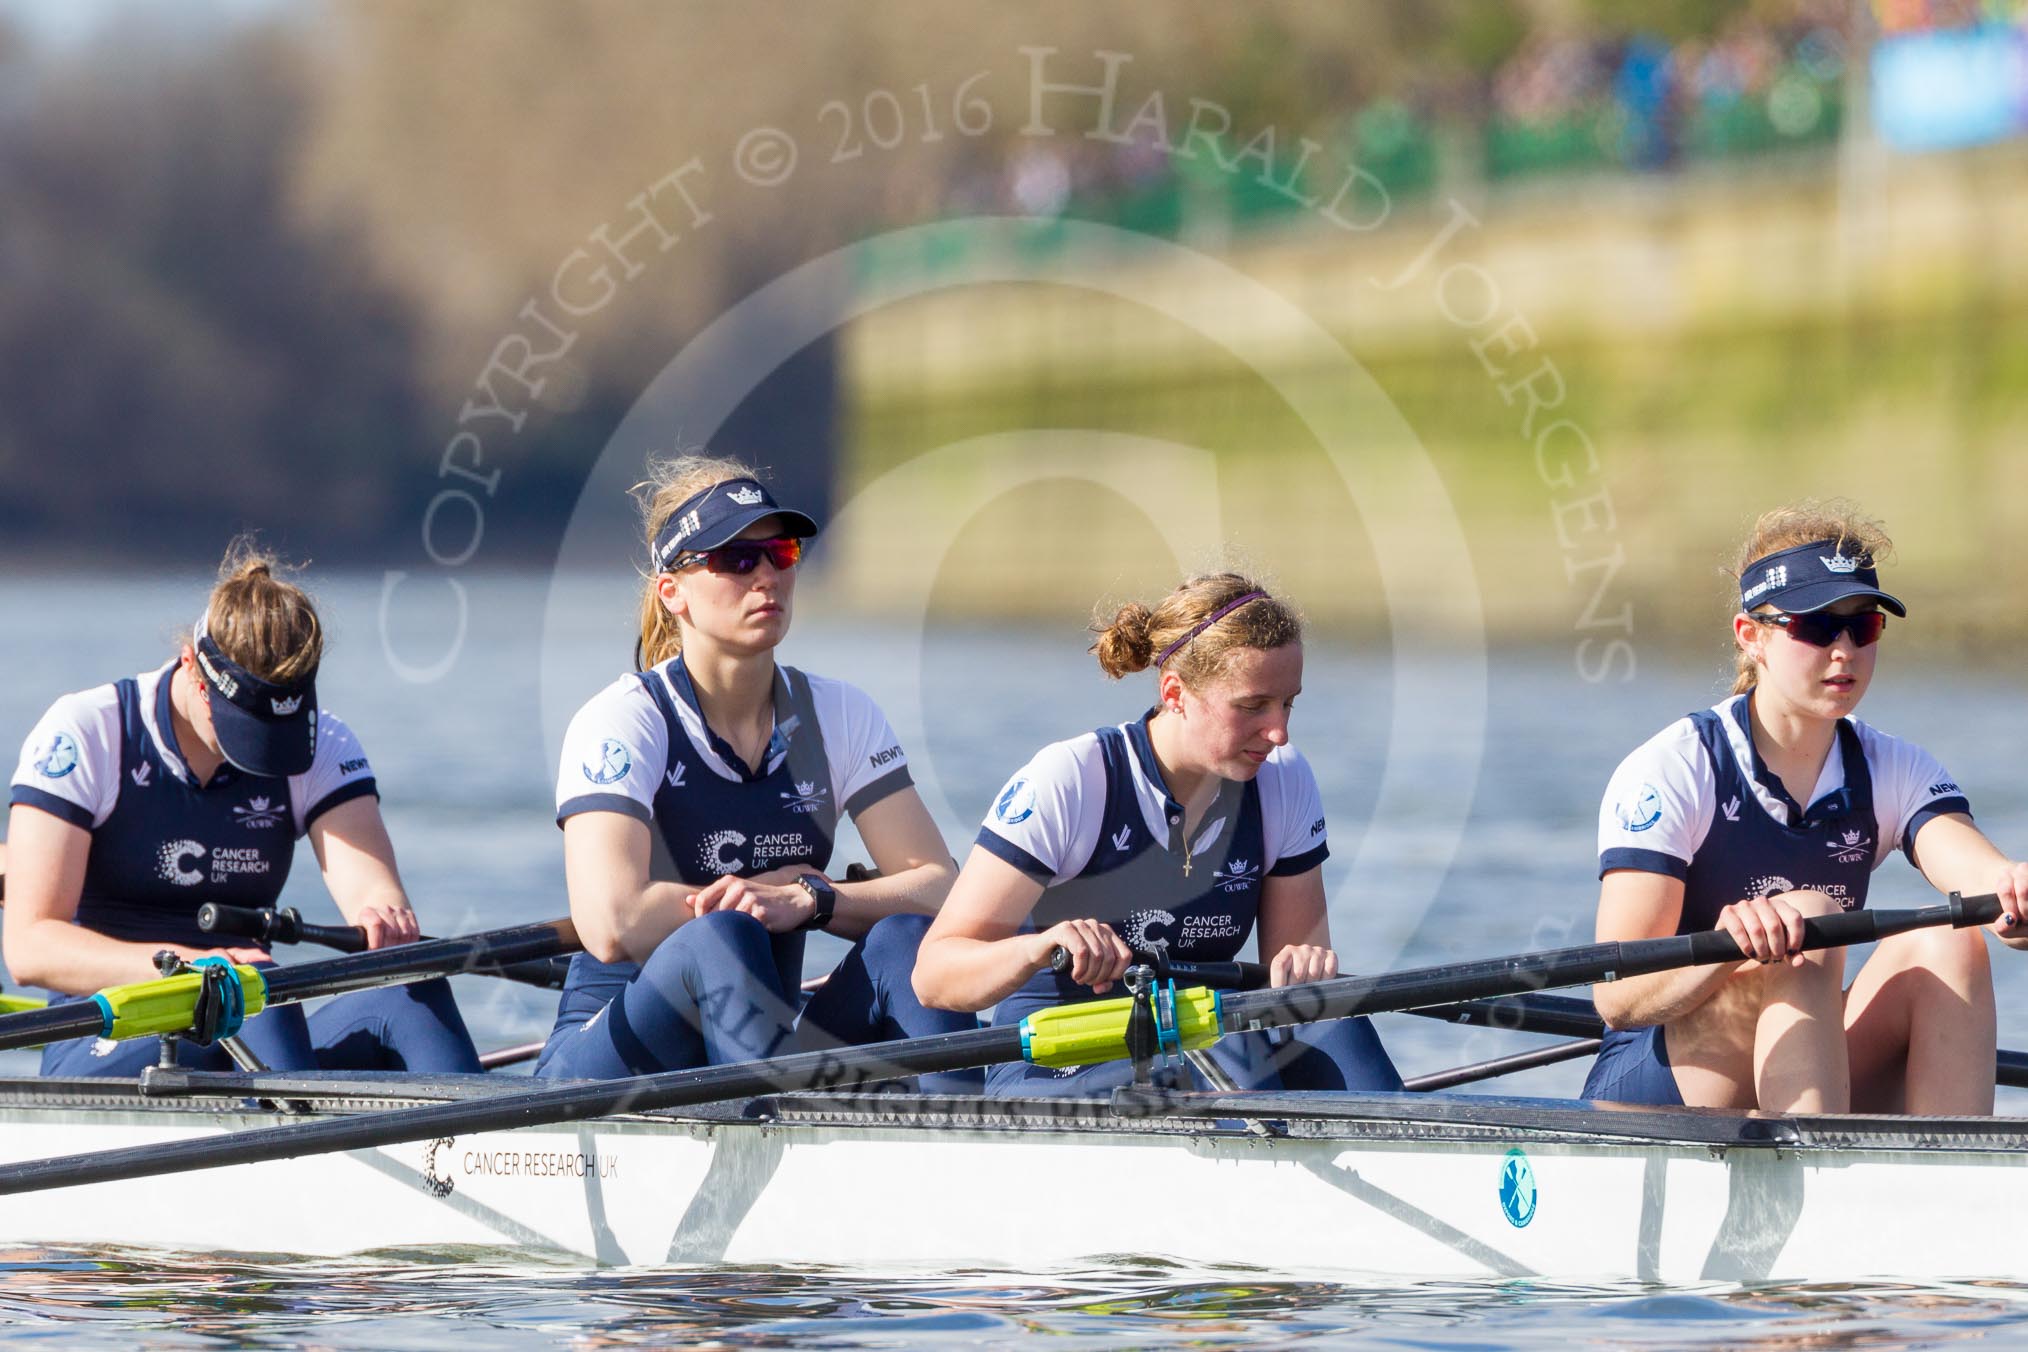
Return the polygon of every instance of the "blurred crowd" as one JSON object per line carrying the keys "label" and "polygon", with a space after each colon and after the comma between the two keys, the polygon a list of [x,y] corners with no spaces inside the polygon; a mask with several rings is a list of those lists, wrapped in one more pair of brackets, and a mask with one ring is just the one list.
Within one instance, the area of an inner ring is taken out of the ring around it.
{"label": "blurred crowd", "polygon": [[[1293,164],[1299,134],[1326,148],[1292,187],[1304,194],[1333,191],[1346,162],[1373,174],[1392,197],[1413,197],[1447,175],[1497,182],[1574,172],[1656,172],[1777,151],[1828,147],[1843,126],[1848,76],[1864,76],[1868,44],[1900,36],[2004,25],[2028,30],[2028,0],[1873,0],[1869,10],[1843,0],[1790,0],[1780,4],[1745,6],[1707,31],[1670,37],[1596,23],[1535,28],[1488,70],[1423,70],[1400,87],[1317,113],[1311,125],[1281,129],[1281,164]],[[1236,224],[1297,210],[1296,193],[1276,191],[1254,172],[1221,173],[1204,154],[1174,155],[1146,132],[1130,142],[1007,139],[980,146],[969,164],[939,185],[897,184],[892,214],[904,218],[1004,210],[1044,216],[1066,212],[1167,233],[1208,212]],[[1237,106],[1227,151],[1234,152],[1262,129]]]}

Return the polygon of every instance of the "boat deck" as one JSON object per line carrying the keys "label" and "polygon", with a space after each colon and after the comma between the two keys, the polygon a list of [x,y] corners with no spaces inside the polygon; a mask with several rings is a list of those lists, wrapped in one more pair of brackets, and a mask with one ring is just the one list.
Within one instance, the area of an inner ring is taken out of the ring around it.
{"label": "boat deck", "polygon": [[[610,1115],[605,1121],[858,1127],[905,1130],[1071,1134],[1246,1135],[1306,1140],[1630,1144],[1662,1144],[1722,1149],[2028,1152],[2028,1117],[1957,1118],[1851,1114],[1792,1115],[1480,1095],[1278,1092],[1201,1093],[1123,1089],[1109,1096],[1014,1099],[884,1092],[782,1094],[698,1107]],[[0,1113],[138,1111],[161,1116],[329,1116],[454,1101],[477,1102],[526,1092],[537,1084],[522,1075],[424,1076],[376,1072],[216,1073],[178,1071],[152,1072],[142,1081],[95,1078],[0,1077]]]}

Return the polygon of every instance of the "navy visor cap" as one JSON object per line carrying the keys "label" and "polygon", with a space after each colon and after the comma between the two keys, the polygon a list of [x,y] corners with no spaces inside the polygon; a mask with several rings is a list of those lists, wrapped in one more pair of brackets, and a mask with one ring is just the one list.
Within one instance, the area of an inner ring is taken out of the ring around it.
{"label": "navy visor cap", "polygon": [[819,533],[816,521],[806,513],[781,507],[762,484],[748,477],[719,482],[686,500],[671,515],[654,541],[654,562],[658,571],[667,571],[680,555],[717,548],[730,542],[755,523],[773,515],[782,518],[784,535],[803,539]]}
{"label": "navy visor cap", "polygon": [[1741,609],[1748,612],[1765,603],[1791,614],[1809,614],[1853,595],[1876,598],[1882,608],[1899,617],[1907,617],[1904,603],[1880,589],[1872,558],[1863,552],[1845,553],[1839,541],[1828,539],[1775,552],[1749,565],[1741,574]]}
{"label": "navy visor cap", "polygon": [[200,622],[192,643],[212,696],[209,702],[210,716],[221,753],[228,762],[250,775],[280,778],[308,772],[315,758],[318,719],[314,672],[293,685],[281,686],[256,676],[227,657]]}

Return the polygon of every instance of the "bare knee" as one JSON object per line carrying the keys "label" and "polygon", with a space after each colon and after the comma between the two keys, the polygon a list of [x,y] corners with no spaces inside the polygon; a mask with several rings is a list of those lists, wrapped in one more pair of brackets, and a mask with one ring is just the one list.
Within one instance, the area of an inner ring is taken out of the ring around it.
{"label": "bare knee", "polygon": [[1839,901],[1826,893],[1815,889],[1798,889],[1778,894],[1779,900],[1806,917],[1817,917],[1841,913],[1845,909]]}
{"label": "bare knee", "polygon": [[1960,930],[1943,927],[1931,927],[1908,932],[1883,941],[1881,955],[1890,957],[1896,968],[1925,970],[1960,989],[1989,984],[1991,979],[1990,957],[1983,930],[1978,927]]}

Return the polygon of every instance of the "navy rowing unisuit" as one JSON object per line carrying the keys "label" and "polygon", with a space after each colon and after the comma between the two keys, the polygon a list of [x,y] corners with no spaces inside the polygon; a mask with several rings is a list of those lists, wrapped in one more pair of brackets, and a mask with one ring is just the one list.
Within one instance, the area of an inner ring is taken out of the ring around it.
{"label": "navy rowing unisuit", "polygon": [[[90,833],[91,841],[76,923],[118,939],[205,948],[220,946],[195,920],[207,900],[249,907],[274,906],[289,874],[297,841],[324,812],[378,790],[371,768],[352,730],[329,712],[318,712],[316,757],[307,772],[281,780],[252,776],[223,763],[205,784],[195,782],[176,744],[169,695],[174,662],[159,670],[63,696],[30,732],[12,782],[10,802],[41,809]],[[306,1026],[302,1010],[289,1006],[250,1019],[243,1036],[275,1069],[394,1068],[454,1072],[480,1069],[446,983],[437,982],[341,997],[322,1007]],[[46,1048],[42,1068],[49,1074],[132,1075],[156,1058],[152,1038],[119,1044],[82,1038]],[[223,1069],[229,1066],[221,1051],[182,1045],[184,1064]],[[57,1002],[81,997],[50,993]]]}
{"label": "navy rowing unisuit", "polygon": [[[689,675],[679,657],[617,681],[581,708],[565,737],[557,789],[557,821],[588,812],[617,812],[649,824],[663,855],[662,875],[699,887],[727,875],[749,877],[799,865],[823,871],[829,866],[840,813],[856,815],[911,784],[905,754],[884,715],[867,695],[846,683],[778,666],[774,686],[774,730],[756,771],[706,724]],[[923,1036],[974,1026],[971,1017],[922,1008],[908,981],[927,918],[902,915],[882,920],[851,951],[805,1008],[799,1000],[805,934],[772,934],[743,912],[715,912],[680,924],[643,963],[574,958],[557,1020],[538,1065],[538,1075],[603,1078],[755,1059],[796,1047]],[[929,1089],[977,1088],[977,1073],[924,1077]]]}
{"label": "navy rowing unisuit", "polygon": [[[1838,722],[1836,749],[1825,762],[1807,809],[1798,803],[1761,759],[1751,737],[1750,692],[1679,719],[1625,759],[1607,786],[1599,821],[1599,874],[1628,868],[1682,879],[1686,889],[1677,934],[1711,930],[1725,907],[1746,898],[1802,889],[1822,891],[1848,911],[1865,906],[1871,874],[1897,847],[1910,853],[1920,828],[1938,815],[1970,812],[1969,802],[1941,763],[1923,749],[1850,718]],[[1682,1102],[1668,1063],[1665,1029],[1608,1030],[1583,1092],[1586,1098],[1665,1104]]]}
{"label": "navy rowing unisuit", "polygon": [[[1329,855],[1321,798],[1308,763],[1290,746],[1277,747],[1250,782],[1227,781],[1186,841],[1183,808],[1169,793],[1154,754],[1145,717],[1045,747],[1000,791],[976,843],[1045,886],[1030,923],[1037,931],[1076,916],[1104,919],[1135,949],[1160,949],[1176,961],[1225,961],[1239,955],[1256,925],[1266,877],[1307,874]],[[1260,1033],[1225,1038],[1212,1051],[1239,1083],[1249,1087],[1398,1089],[1401,1083],[1366,1019],[1305,1026],[1287,1040]],[[1115,1063],[1063,1071],[1017,1064],[989,1072],[989,1091],[1010,1094],[1082,1093],[1125,1080],[1131,1067]],[[1102,997],[1046,969],[999,1005],[994,1023],[1011,1025],[1041,1007]]]}

